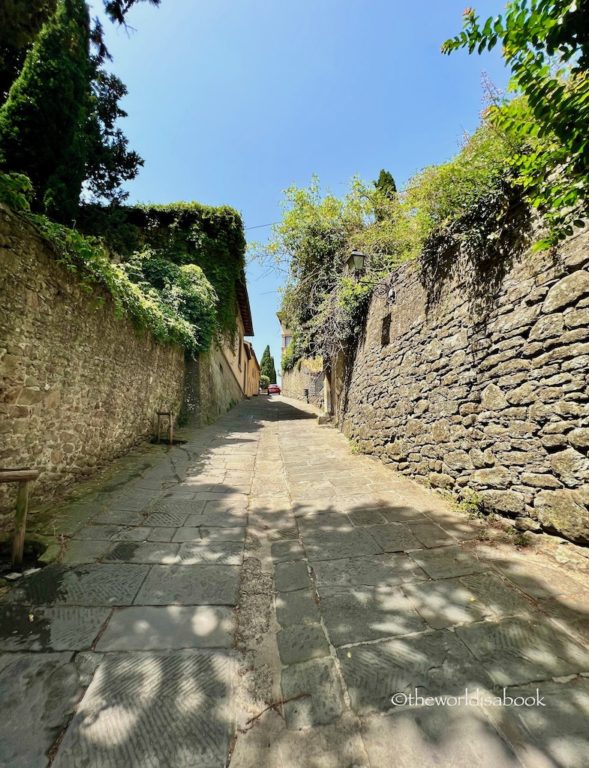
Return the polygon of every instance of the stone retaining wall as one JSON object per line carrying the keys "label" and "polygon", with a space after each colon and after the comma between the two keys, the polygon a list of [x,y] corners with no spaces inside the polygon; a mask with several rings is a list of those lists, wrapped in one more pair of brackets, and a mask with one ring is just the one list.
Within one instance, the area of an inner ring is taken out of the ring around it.
{"label": "stone retaining wall", "polygon": [[282,394],[288,397],[305,401],[305,390],[309,391],[309,402],[319,408],[323,408],[324,390],[324,375],[321,370],[317,371],[313,361],[310,363],[303,359],[296,362],[292,369],[283,372],[282,377]]}
{"label": "stone retaining wall", "polygon": [[[0,207],[0,467],[30,466],[42,471],[34,489],[35,501],[49,499],[153,434],[155,410],[171,409],[178,414],[184,384],[184,354],[180,348],[157,344],[149,333],[137,330],[129,319],[116,318],[111,298],[86,291],[74,275],[57,263],[50,248],[23,220]],[[0,486],[0,530],[12,515],[13,487]]]}
{"label": "stone retaining wall", "polygon": [[393,277],[397,300],[390,306],[380,296],[372,299],[365,332],[346,378],[347,384],[338,406],[340,426],[363,450],[434,487],[465,495],[468,488],[485,509],[513,517],[518,528],[554,532],[579,543],[589,543],[589,238],[585,235],[570,240],[556,257],[547,252],[527,253],[501,275],[478,272],[463,260],[435,286],[435,295],[425,290],[417,265],[405,265]]}

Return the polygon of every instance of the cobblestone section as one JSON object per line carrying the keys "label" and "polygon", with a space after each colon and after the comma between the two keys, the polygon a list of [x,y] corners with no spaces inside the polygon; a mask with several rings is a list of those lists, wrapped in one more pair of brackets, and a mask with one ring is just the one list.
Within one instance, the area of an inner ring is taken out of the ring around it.
{"label": "cobblestone section", "polygon": [[[42,471],[32,500],[49,499],[75,481],[80,481],[145,438],[152,435],[155,410],[179,409],[183,390],[184,356],[181,349],[157,344],[147,332],[139,332],[130,321],[116,317],[112,301],[104,295],[100,302],[95,293],[89,294],[75,276],[58,263],[48,247],[22,220],[2,208],[0,212],[0,466],[32,466]],[[0,532],[13,515],[14,485],[1,485],[0,490]]]}
{"label": "cobblestone section", "polygon": [[[534,768],[584,768],[589,762],[586,722],[589,715],[589,654],[580,641],[589,615],[586,572],[565,567],[556,560],[585,562],[574,545],[562,542],[556,559],[533,549],[524,555],[482,531],[481,525],[452,510],[440,498],[368,457],[352,455],[342,434],[318,425],[313,413],[281,398],[258,398],[241,404],[213,426],[186,434],[185,445],[166,450],[139,473],[128,466],[128,482],[105,488],[72,509],[72,535],[60,561],[24,578],[0,600],[0,766],[8,768],[225,768],[375,768],[427,766]],[[412,706],[402,696],[462,696],[466,687],[470,694],[529,698],[525,706]],[[530,703],[538,688],[544,707]]]}
{"label": "cobblestone section", "polygon": [[475,275],[471,266],[458,263],[452,278],[444,282],[440,275],[435,297],[427,296],[414,265],[400,269],[394,278],[396,301],[391,305],[377,296],[371,304],[366,331],[349,374],[349,388],[341,395],[343,430],[365,452],[373,454],[402,472],[421,479],[432,486],[462,494],[465,488],[473,489],[486,509],[515,519],[516,527],[559,534],[579,543],[589,543],[589,271],[589,242],[585,235],[569,242],[557,257],[547,253],[528,254],[512,266],[503,279],[495,281],[488,275]]}

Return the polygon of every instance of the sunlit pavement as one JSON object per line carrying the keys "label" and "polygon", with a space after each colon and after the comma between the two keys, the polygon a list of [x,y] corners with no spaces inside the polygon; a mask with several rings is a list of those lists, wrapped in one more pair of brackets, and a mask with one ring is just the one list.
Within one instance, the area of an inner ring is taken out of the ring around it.
{"label": "sunlit pavement", "polygon": [[292,766],[589,766],[589,656],[582,638],[587,626],[587,593],[582,571],[565,567],[543,553],[487,539],[480,524],[451,509],[442,499],[366,457],[353,455],[345,438],[330,426],[319,426],[311,409],[280,397],[259,397],[243,403],[210,427],[189,433],[185,444],[162,450],[160,459],[121,485],[106,487],[86,502],[61,561],[21,580],[0,605],[0,765],[12,768],[43,766],[125,767]]}

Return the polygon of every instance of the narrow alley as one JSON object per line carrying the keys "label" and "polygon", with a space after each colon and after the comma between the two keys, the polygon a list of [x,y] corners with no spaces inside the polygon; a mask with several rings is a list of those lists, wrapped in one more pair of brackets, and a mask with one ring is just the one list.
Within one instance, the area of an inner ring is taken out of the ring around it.
{"label": "narrow alley", "polygon": [[[223,768],[443,766],[589,766],[589,655],[582,636],[587,619],[587,585],[582,570],[532,547],[523,552],[436,495],[363,455],[354,455],[346,438],[330,426],[320,426],[310,408],[285,399],[259,397],[243,402],[213,425],[184,435],[186,443],[161,450],[160,458],[122,484],[111,484],[76,508],[76,526],[59,561],[21,579],[0,602],[0,766],[7,768]],[[445,704],[427,697],[447,697]]]}

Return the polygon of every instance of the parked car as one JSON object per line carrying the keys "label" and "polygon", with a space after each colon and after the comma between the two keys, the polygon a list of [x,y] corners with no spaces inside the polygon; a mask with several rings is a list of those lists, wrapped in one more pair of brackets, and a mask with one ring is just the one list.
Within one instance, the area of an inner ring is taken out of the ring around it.
{"label": "parked car", "polygon": [[270,385],[269,385],[267,390],[269,395],[270,394],[276,394],[280,395],[281,391],[280,387],[276,384],[272,384]]}

